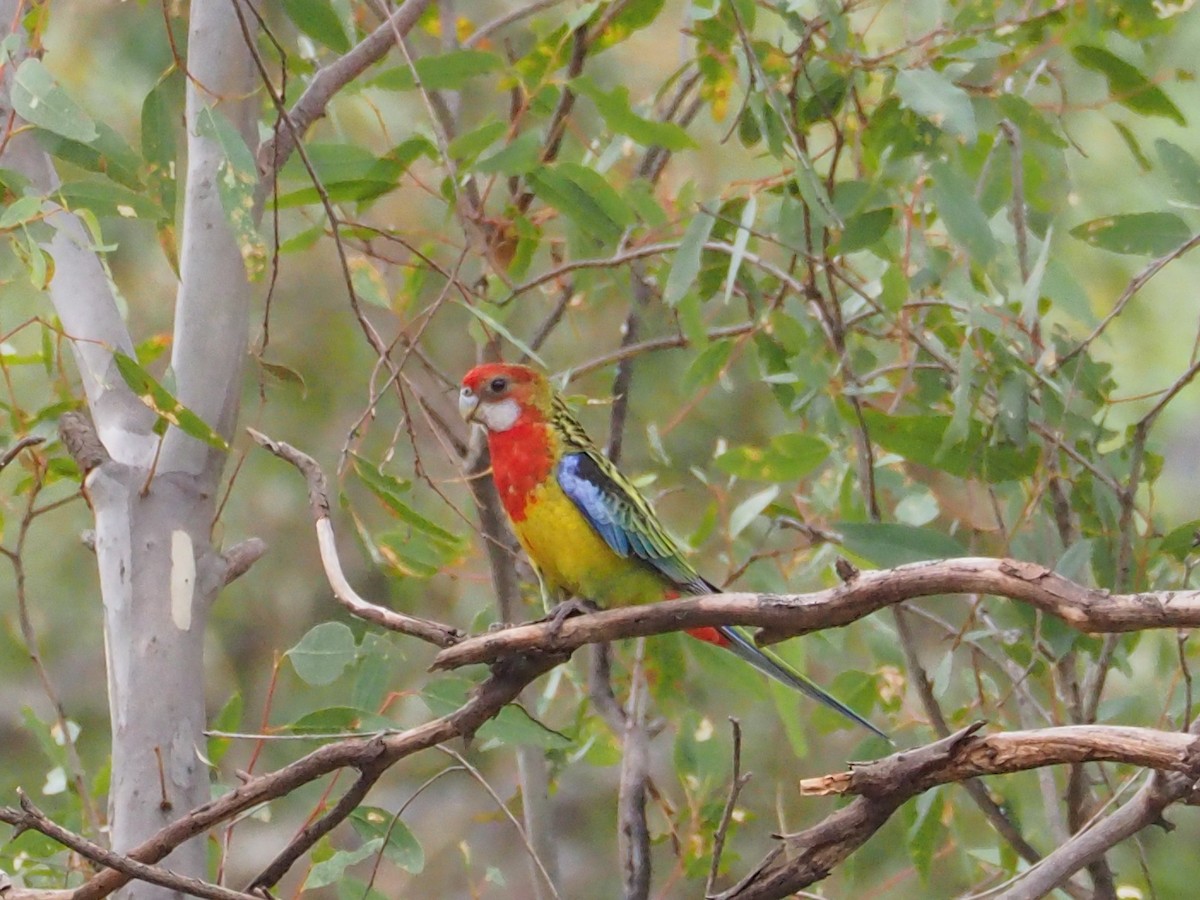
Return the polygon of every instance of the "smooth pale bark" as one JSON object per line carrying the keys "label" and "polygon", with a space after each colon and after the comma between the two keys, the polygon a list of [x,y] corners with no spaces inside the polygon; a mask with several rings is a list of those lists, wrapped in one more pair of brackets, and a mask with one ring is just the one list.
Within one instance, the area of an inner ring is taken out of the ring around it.
{"label": "smooth pale bark", "polygon": [[[210,542],[215,503],[226,454],[171,428],[154,467],[158,438],[150,431],[157,417],[128,390],[113,364],[112,349],[132,353],[133,344],[89,236],[76,217],[49,204],[54,236],[44,245],[55,261],[49,294],[71,343],[96,430],[110,458],[91,471],[85,481],[96,519],[96,550],[105,615],[105,641],[112,731],[112,773],[109,802],[112,847],[119,851],[131,848],[210,797],[209,775],[198,753],[204,749],[205,706],[203,647],[209,607],[225,578],[225,563]],[[241,256],[216,193],[224,152],[197,132],[197,117],[204,108],[227,117],[242,135],[251,137],[257,101],[251,62],[231,0],[193,0],[190,10],[188,107],[188,162],[172,367],[179,399],[227,438],[236,424],[247,338],[250,291]],[[0,164],[21,170],[41,191],[52,191],[57,181],[52,162],[29,134],[11,140]],[[181,874],[204,878],[207,868],[205,842],[197,838],[178,848],[164,863]],[[132,883],[123,890],[122,897],[153,900],[180,895],[148,884]],[[0,0],[0,21],[14,20],[15,0]]]}
{"label": "smooth pale bark", "polygon": [[[171,428],[147,494],[140,496],[145,471],[100,471],[90,486],[97,511],[97,548],[101,561],[113,736],[113,783],[110,791],[114,850],[134,847],[175,818],[209,799],[209,777],[197,754],[204,746],[205,709],[203,650],[208,610],[223,582],[224,566],[210,540],[216,499],[226,454]],[[228,438],[236,423],[247,337],[250,290],[240,252],[216,190],[226,154],[214,141],[199,134],[198,118],[205,109],[228,117],[242,135],[248,135],[256,107],[251,63],[231,0],[195,0],[190,7],[188,56],[187,165],[172,364],[178,400]],[[166,865],[184,874],[203,878],[207,871],[204,841],[192,840],[173,853]],[[124,896],[138,900],[167,897],[173,893],[141,882],[126,887]]]}

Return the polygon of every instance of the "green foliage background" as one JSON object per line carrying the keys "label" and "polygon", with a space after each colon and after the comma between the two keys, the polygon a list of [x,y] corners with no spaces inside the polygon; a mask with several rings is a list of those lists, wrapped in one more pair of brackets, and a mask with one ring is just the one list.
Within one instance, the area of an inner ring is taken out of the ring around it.
{"label": "green foliage background", "polygon": [[[384,603],[478,631],[497,618],[472,508],[438,421],[454,422],[452,385],[491,337],[514,359],[558,308],[562,317],[536,353],[580,395],[600,400],[581,412],[595,437],[607,436],[614,371],[631,311],[644,347],[633,360],[622,461],[716,581],[747,590],[802,592],[831,584],[837,555],[874,568],[948,555],[1015,555],[1114,591],[1188,587],[1195,500],[1196,259],[1184,255],[1149,282],[1095,340],[1087,340],[1137,274],[1198,232],[1197,14],[1148,3],[632,3],[558,4],[467,49],[446,49],[448,24],[465,40],[503,5],[462,5],[453,24],[430,12],[409,39],[416,75],[398,51],[343,92],[308,136],[307,159],[342,221],[343,271],[318,190],[299,155],[287,164],[266,217],[279,236],[240,231],[265,297],[242,419],[311,453],[339,477],[341,547],[359,591]],[[325,732],[411,725],[445,709],[479,674],[428,676],[429,648],[344,621],[328,598],[297,474],[238,440],[234,483],[218,527],[227,542],[258,534],[273,551],[218,602],[210,651],[213,720],[225,731]],[[171,376],[154,363],[170,334],[182,77],[171,54],[187,40],[181,10],[149,4],[75,2],[29,12],[52,83],[30,88],[68,101],[38,126],[59,161],[66,204],[91,213],[139,345],[139,363],[169,390]],[[724,861],[734,877],[766,851],[769,833],[815,823],[834,803],[797,797],[794,782],[885,751],[810,704],[776,692],[723,656],[670,635],[645,645],[656,713],[670,724],[654,743],[656,885],[664,896],[699,896],[730,775],[729,715],[742,720],[748,786]],[[912,645],[952,728],[986,717],[997,729],[1073,721],[1069,691],[1110,665],[1098,721],[1179,728],[1192,713],[1183,664],[1195,656],[1174,634],[1131,635],[1107,645],[1006,600],[955,598],[920,603]],[[107,744],[100,611],[92,557],[74,537],[89,521],[63,450],[53,443],[1,475],[5,547],[24,564],[29,620],[73,722],[90,789],[102,798]],[[514,710],[466,751],[501,797],[519,807],[510,744],[532,740],[547,747],[568,897],[614,895],[616,741],[590,709],[576,666],[539,682],[538,728]],[[456,770],[417,795],[388,841],[382,896],[519,896],[529,882],[518,839],[478,782]],[[830,896],[946,897],[1012,875],[1018,860],[956,787],[920,797],[826,882]],[[6,194],[0,215],[5,439],[52,430],[80,393],[42,289],[51,264],[37,248],[39,207],[3,172]],[[934,738],[891,616],[785,644],[784,654],[909,745]],[[14,582],[0,581],[0,799],[22,784],[60,821],[80,825],[80,802],[46,772],[68,764],[21,637]],[[264,10],[275,38],[257,47],[291,102],[314,72],[376,24],[368,8],[341,0],[291,0]],[[1120,884],[1179,897],[1193,881],[1194,816],[1180,811],[1176,833],[1147,832],[1112,855]],[[225,852],[230,872],[253,872],[321,800],[314,788],[239,826]],[[1035,847],[1054,846],[1039,774],[996,779],[988,786]],[[310,889],[350,896],[359,883],[338,876],[379,830],[364,810],[353,834],[336,832],[308,874]],[[399,766],[370,803],[392,813],[453,761],[432,753]],[[348,301],[347,281],[407,376],[401,393],[388,389]],[[257,744],[237,738],[209,745],[217,785],[232,786]],[[4,867],[44,865],[52,883],[63,860],[28,833],[3,849]],[[312,745],[275,741],[252,764],[263,772]],[[577,96],[554,154],[547,135],[567,88]],[[591,36],[582,75],[568,75],[576,27]],[[1112,767],[1094,790],[1101,802],[1132,773]],[[37,506],[68,501],[20,531],[32,492]],[[619,648],[617,686],[626,687],[634,648]],[[230,172],[246,171],[245,147],[230,148]],[[645,177],[656,154],[667,163],[658,182]],[[231,210],[248,188],[233,178]],[[263,96],[264,134],[275,113]]]}

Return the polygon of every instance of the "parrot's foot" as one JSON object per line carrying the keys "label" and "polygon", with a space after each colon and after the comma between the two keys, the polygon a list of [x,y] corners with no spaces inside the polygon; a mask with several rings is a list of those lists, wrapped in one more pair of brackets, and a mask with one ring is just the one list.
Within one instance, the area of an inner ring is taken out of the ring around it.
{"label": "parrot's foot", "polygon": [[576,598],[571,598],[555,606],[542,621],[549,623],[548,636],[552,639],[557,638],[566,619],[572,616],[583,615],[595,611],[596,607],[587,601]]}

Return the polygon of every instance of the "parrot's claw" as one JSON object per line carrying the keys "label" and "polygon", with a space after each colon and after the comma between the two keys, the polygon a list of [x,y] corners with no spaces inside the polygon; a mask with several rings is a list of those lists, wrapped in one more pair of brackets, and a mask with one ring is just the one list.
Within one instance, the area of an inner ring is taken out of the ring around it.
{"label": "parrot's claw", "polygon": [[542,621],[548,623],[548,636],[552,639],[557,638],[566,619],[572,616],[587,614],[595,610],[595,606],[586,601],[576,598],[571,598],[556,605]]}

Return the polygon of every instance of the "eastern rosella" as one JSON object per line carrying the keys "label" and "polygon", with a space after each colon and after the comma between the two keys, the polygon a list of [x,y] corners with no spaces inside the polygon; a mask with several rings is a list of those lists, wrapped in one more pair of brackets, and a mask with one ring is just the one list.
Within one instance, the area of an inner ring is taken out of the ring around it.
{"label": "eastern rosella", "polygon": [[[518,539],[538,574],[544,597],[569,595],[603,605],[629,605],[672,599],[684,594],[707,594],[720,592],[692,567],[642,495],[597,448],[543,374],[524,365],[484,364],[471,369],[463,378],[458,405],[465,420],[483,425],[487,430],[494,482]],[[727,649],[765,674],[804,693],[886,739],[885,733],[788,666],[777,656],[757,647],[747,635],[731,625],[691,629],[690,635]]]}

